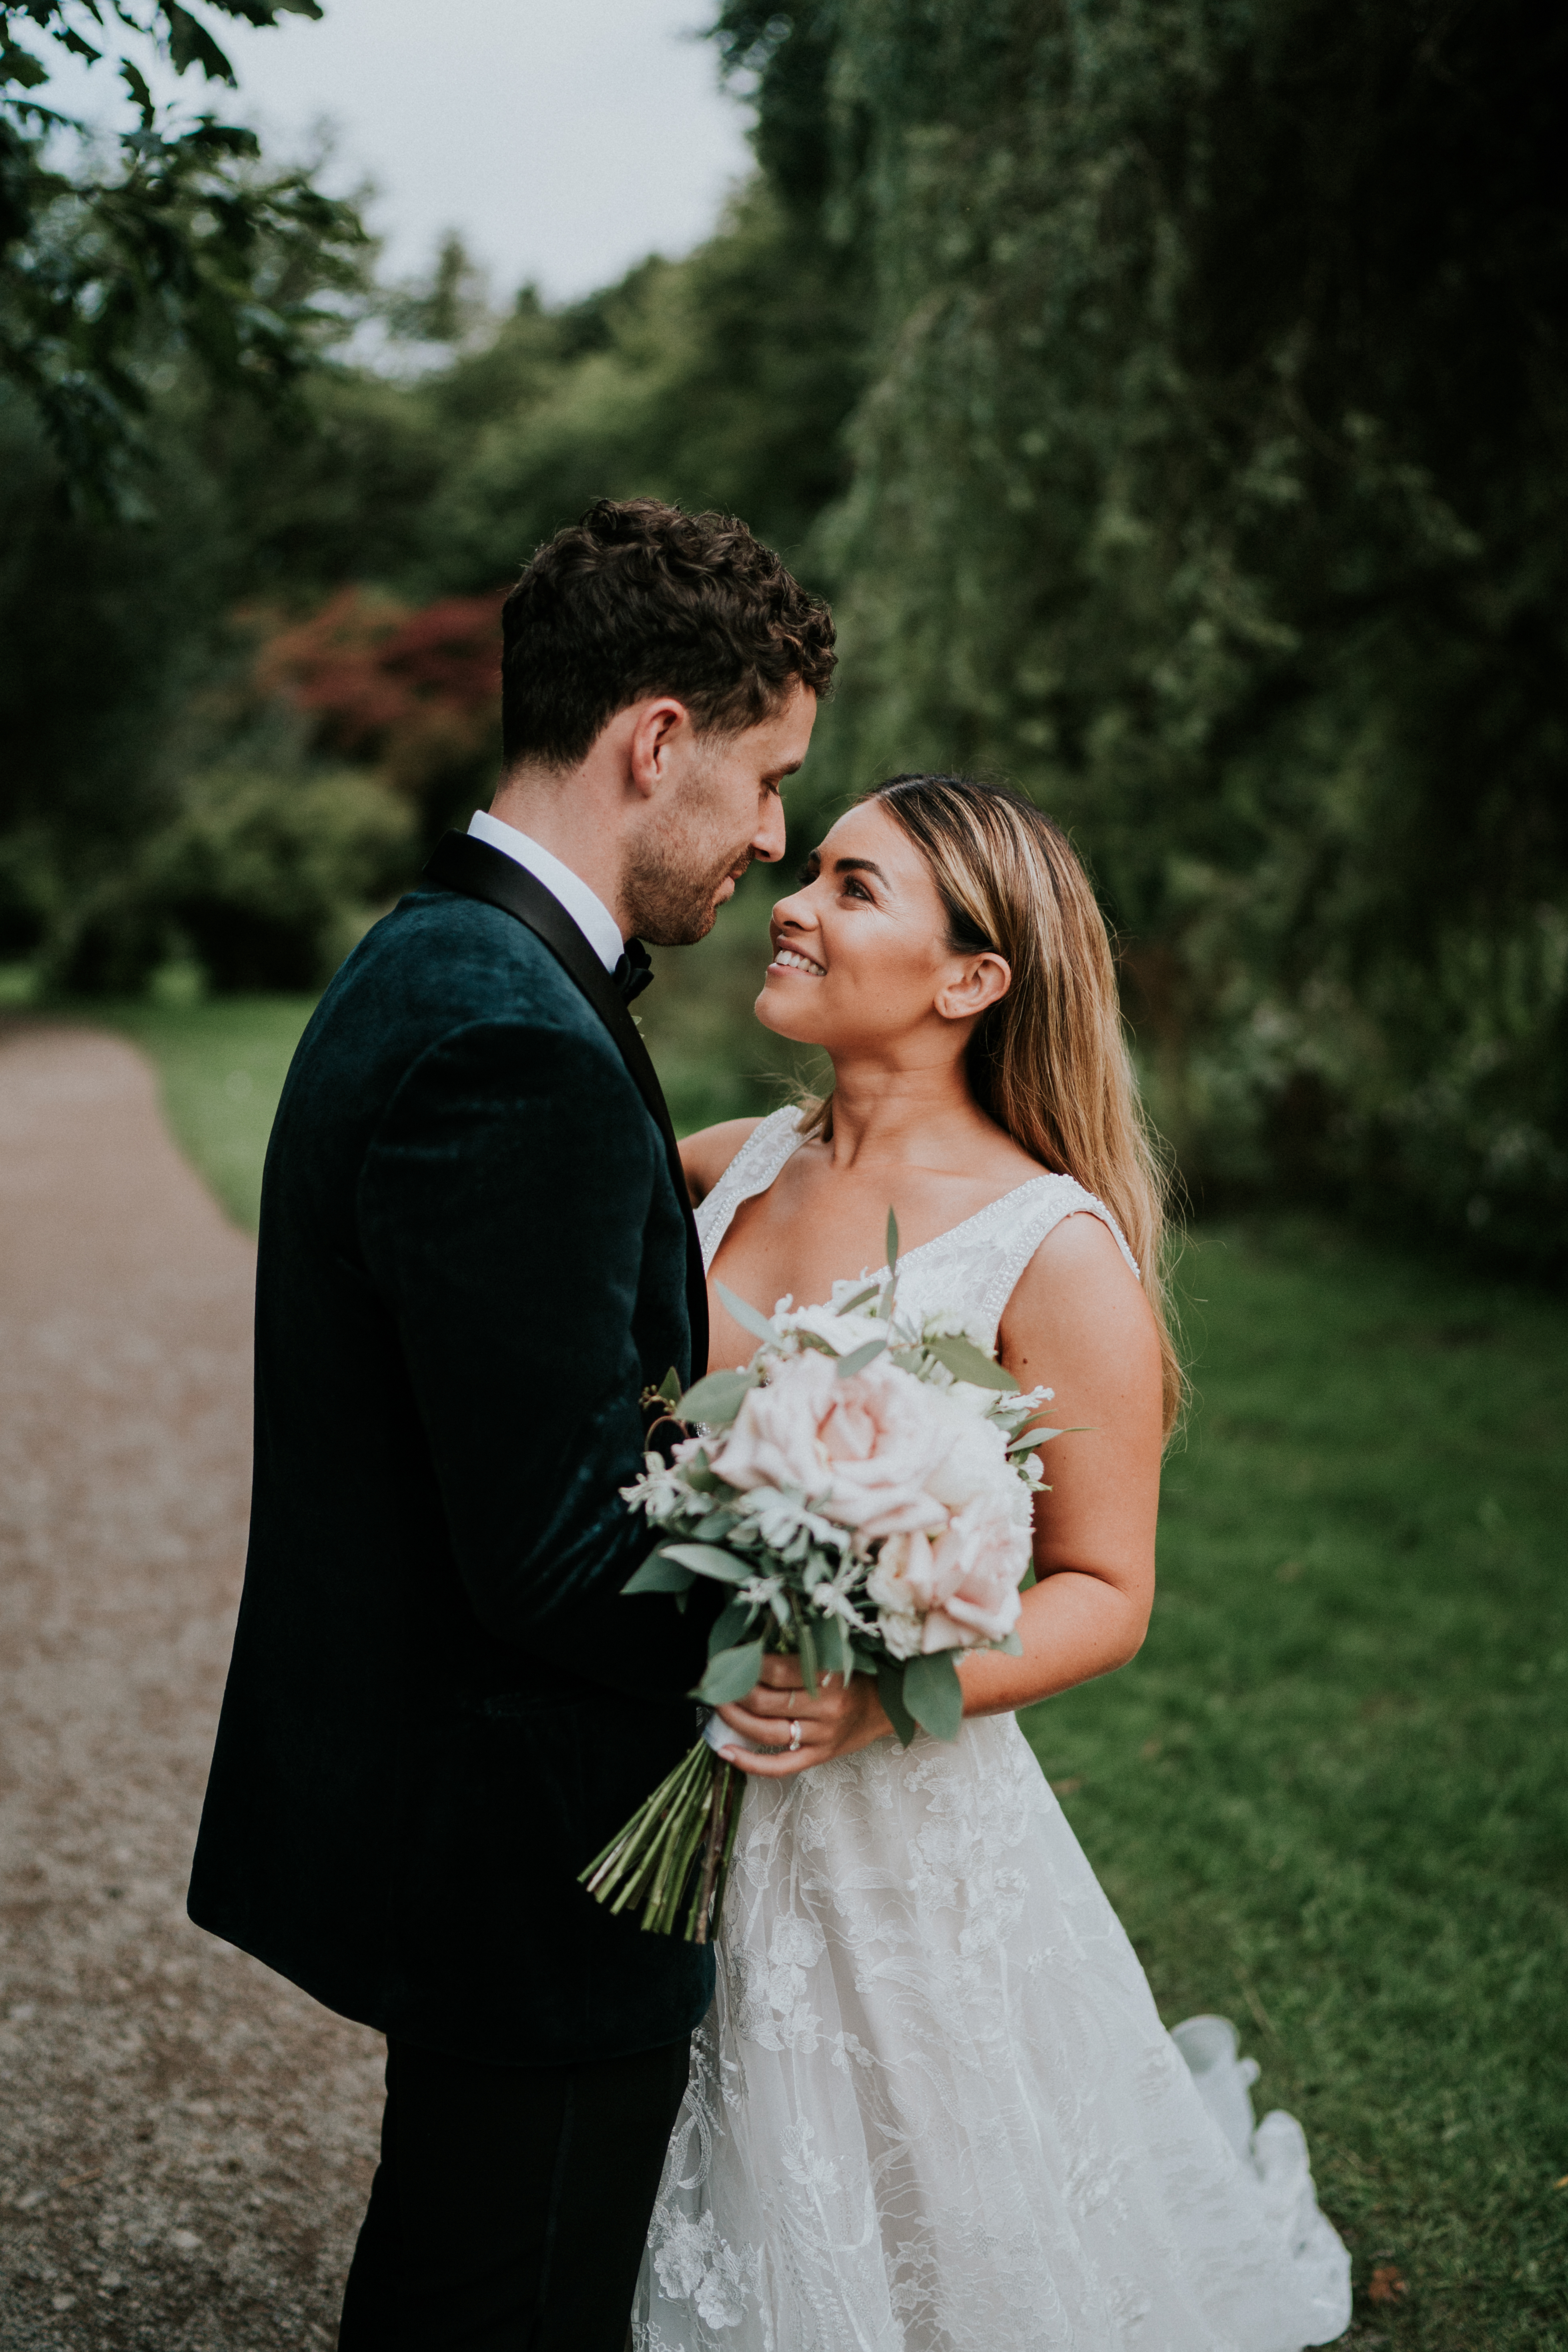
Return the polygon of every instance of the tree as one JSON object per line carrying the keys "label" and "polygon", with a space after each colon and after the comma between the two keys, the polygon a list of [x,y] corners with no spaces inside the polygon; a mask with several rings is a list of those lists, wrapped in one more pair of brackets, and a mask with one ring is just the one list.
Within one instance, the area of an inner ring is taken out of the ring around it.
{"label": "tree", "polygon": [[847,655],[838,740],[846,772],[929,761],[1005,770],[1073,824],[1127,942],[1128,1000],[1160,1112],[1198,1183],[1331,1185],[1541,1256],[1568,1251],[1568,707],[1561,633],[1568,581],[1561,485],[1568,469],[1568,222],[1552,159],[1568,88],[1568,19],[1539,0],[1415,0],[1404,9],[1306,0],[813,0],[754,9],[731,0],[721,26],[754,72],[781,184],[827,175],[822,215],[860,241],[874,287],[870,379],[853,425],[854,487],[824,527]]}
{"label": "tree", "polygon": [[[205,113],[184,126],[162,118],[134,56],[120,55],[117,68],[136,109],[137,125],[118,138],[118,169],[95,169],[90,142],[73,173],[50,159],[67,133],[89,142],[88,128],[46,104],[50,44],[93,67],[105,64],[104,34],[132,34],[152,42],[181,75],[196,67],[209,82],[234,83],[232,66],[201,19],[176,0],[148,0],[140,11],[122,0],[5,0],[0,6],[0,375],[17,388],[40,421],[72,493],[107,508],[127,503],[149,406],[148,365],[175,344],[189,352],[208,380],[278,404],[343,319],[321,295],[361,284],[367,237],[352,205],[323,196],[303,169],[267,174],[253,132]],[[205,0],[216,14],[265,27],[287,14],[320,17],[318,0]],[[29,29],[43,37],[43,50],[17,37]]]}

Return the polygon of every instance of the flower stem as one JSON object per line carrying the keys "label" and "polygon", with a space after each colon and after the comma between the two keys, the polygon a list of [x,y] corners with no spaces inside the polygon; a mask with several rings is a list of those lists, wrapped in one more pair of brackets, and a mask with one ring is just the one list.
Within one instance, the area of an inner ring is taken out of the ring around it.
{"label": "flower stem", "polygon": [[579,1876],[591,1895],[616,1913],[640,1905],[642,1928],[705,1944],[721,1902],[740,1811],[737,1774],[701,1738]]}
{"label": "flower stem", "polygon": [[[690,1938],[700,1945],[708,1941],[710,1918],[716,1913],[715,1894],[721,1897],[721,1872],[727,1864],[732,1844],[732,1824],[731,1812],[734,1768],[723,1762],[713,1776],[702,1869],[694,1911],[695,1927]],[[733,1808],[737,1820],[739,1807]]]}

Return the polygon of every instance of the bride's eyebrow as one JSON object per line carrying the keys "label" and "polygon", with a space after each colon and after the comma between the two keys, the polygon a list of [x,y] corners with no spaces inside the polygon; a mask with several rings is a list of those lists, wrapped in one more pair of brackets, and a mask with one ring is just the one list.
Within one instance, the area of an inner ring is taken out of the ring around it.
{"label": "bride's eyebrow", "polygon": [[841,874],[858,871],[869,873],[887,887],[887,877],[884,872],[874,861],[861,857],[842,857],[835,860],[835,871]]}

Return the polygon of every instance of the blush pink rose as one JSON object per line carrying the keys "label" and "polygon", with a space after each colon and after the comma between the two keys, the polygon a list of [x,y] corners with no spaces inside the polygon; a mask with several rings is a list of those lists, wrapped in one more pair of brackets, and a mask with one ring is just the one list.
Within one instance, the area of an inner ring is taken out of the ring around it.
{"label": "blush pink rose", "polygon": [[921,1614],[931,1607],[938,1595],[934,1554],[930,1536],[922,1530],[893,1534],[882,1545],[867,1587],[869,1596],[879,1608],[900,1614]]}
{"label": "blush pink rose", "polygon": [[818,1433],[835,1401],[836,1371],[832,1360],[813,1349],[774,1363],[766,1382],[749,1391],[730,1430],[708,1459],[716,1475],[742,1491],[763,1486],[792,1486],[812,1495],[819,1494],[829,1479],[828,1461]]}
{"label": "blush pink rose", "polygon": [[1002,1499],[981,1495],[954,1516],[949,1527],[931,1546],[930,1580],[931,1599],[921,1638],[925,1653],[1002,1640],[1014,1630],[1021,1611],[1019,1583],[1029,1560],[1029,1539]]}
{"label": "blush pink rose", "polygon": [[899,1368],[874,1363],[863,1372],[836,1383],[833,1400],[820,1427],[821,1441],[832,1468],[832,1487],[823,1506],[825,1514],[870,1539],[897,1533],[940,1529],[947,1524],[947,1508],[926,1490],[925,1473],[934,1449],[942,1451],[941,1438],[933,1438],[933,1393]]}
{"label": "blush pink rose", "polygon": [[923,1482],[931,1492],[952,1510],[961,1510],[986,1491],[994,1492],[1000,1484],[1018,1482],[1006,1465],[1005,1437],[997,1426],[942,1394],[940,1448],[934,1441]]}

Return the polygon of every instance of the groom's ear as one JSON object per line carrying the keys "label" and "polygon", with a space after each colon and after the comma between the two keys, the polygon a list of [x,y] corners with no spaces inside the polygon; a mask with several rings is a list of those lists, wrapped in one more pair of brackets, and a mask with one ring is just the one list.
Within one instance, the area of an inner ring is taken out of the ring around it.
{"label": "groom's ear", "polygon": [[676,697],[661,695],[633,705],[617,718],[627,723],[626,755],[627,780],[633,790],[649,800],[669,778],[681,755],[689,750],[696,730],[689,709]]}

